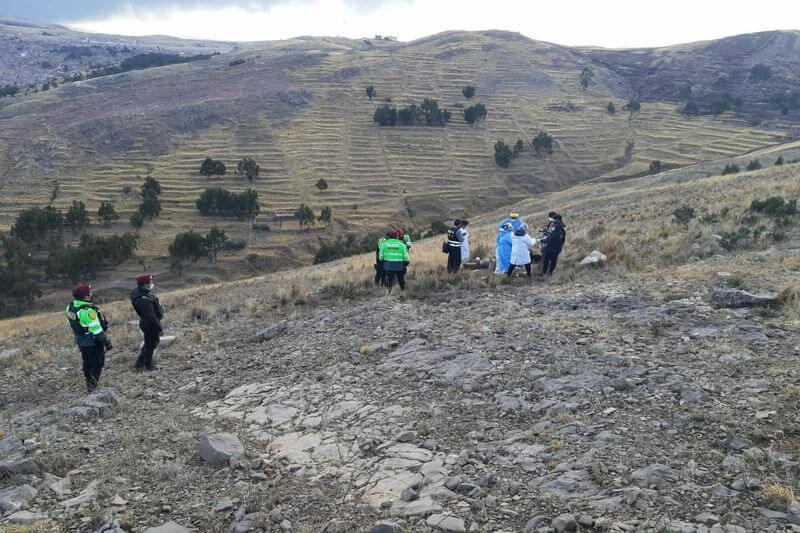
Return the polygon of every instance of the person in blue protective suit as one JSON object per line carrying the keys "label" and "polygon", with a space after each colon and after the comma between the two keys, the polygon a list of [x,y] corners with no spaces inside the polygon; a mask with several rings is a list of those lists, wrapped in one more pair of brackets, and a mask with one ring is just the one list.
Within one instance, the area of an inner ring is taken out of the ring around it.
{"label": "person in blue protective suit", "polygon": [[512,228],[512,231],[516,231],[520,227],[523,225],[523,221],[520,218],[518,213],[512,212],[509,217],[501,221],[498,225],[498,230],[502,231],[503,227],[507,224],[511,224]]}
{"label": "person in blue protective suit", "polygon": [[513,227],[511,223],[507,223],[501,228],[496,240],[496,265],[495,274],[505,274],[510,265],[512,245],[512,237]]}

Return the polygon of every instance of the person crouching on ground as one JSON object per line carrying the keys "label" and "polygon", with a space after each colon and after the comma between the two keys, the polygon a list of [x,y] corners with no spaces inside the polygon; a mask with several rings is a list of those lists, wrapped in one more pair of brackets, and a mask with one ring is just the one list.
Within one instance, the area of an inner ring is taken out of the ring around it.
{"label": "person crouching on ground", "polygon": [[527,226],[523,224],[514,233],[512,237],[512,247],[510,265],[507,271],[507,275],[511,276],[516,266],[524,266],[528,277],[531,278],[531,264],[530,249],[536,244],[536,240],[530,237],[527,233]]}
{"label": "person crouching on ground", "polygon": [[130,293],[130,299],[135,311],[140,318],[139,325],[144,337],[144,343],[134,367],[137,370],[158,370],[153,361],[153,354],[160,341],[160,335],[164,332],[160,322],[163,317],[163,311],[159,300],[152,292],[155,286],[153,282],[153,276],[149,274],[144,274],[136,277],[137,287]]}
{"label": "person crouching on ground", "polygon": [[410,259],[406,245],[393,233],[392,237],[387,240],[383,245],[379,253],[379,258],[383,263],[386,279],[386,284],[390,293],[396,277],[402,292],[405,288],[405,276]]}
{"label": "person crouching on ground", "polygon": [[557,263],[558,257],[562,250],[566,238],[565,225],[564,226],[561,214],[555,214],[552,228],[547,236],[541,239],[542,244],[543,242],[541,269],[541,275],[547,274],[552,275]]}
{"label": "person crouching on ground", "polygon": [[105,363],[105,352],[112,349],[112,344],[106,333],[109,325],[97,306],[92,303],[93,298],[91,285],[83,284],[72,289],[73,302],[66,307],[66,314],[68,323],[73,332],[76,345],[79,347],[82,357],[82,368],[88,392],[94,391],[98,384],[101,373]]}

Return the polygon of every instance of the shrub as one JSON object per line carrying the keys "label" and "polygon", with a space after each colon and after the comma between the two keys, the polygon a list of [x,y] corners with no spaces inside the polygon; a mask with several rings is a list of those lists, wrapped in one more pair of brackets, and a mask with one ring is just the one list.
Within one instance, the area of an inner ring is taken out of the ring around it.
{"label": "shrub", "polygon": [[512,149],[512,157],[515,158],[522,152],[524,148],[524,144],[522,140],[523,139],[518,139]]}
{"label": "shrub", "polygon": [[381,126],[395,126],[398,121],[398,113],[395,107],[390,108],[388,104],[384,104],[376,109],[373,115],[373,120]]}
{"label": "shrub", "polygon": [[440,110],[437,101],[426,97],[420,107],[423,114],[425,123],[429,126],[444,126],[450,119],[450,111],[446,110]]}
{"label": "shrub", "polygon": [[606,108],[607,112],[611,114],[615,114],[616,112],[616,107],[614,103],[615,102],[609,101],[607,106]]}
{"label": "shrub", "polygon": [[672,213],[674,222],[681,224],[686,224],[694,218],[696,213],[694,208],[690,206],[683,206],[676,209]]}
{"label": "shrub", "polygon": [[462,90],[462,93],[467,100],[471,99],[475,94],[476,90],[474,86],[468,85],[469,86],[465,86]]}
{"label": "shrub", "polygon": [[150,197],[155,197],[160,195],[162,191],[160,184],[160,182],[154,177],[147,175],[141,187],[141,194],[143,198]]}
{"label": "shrub", "polygon": [[779,156],[776,160],[774,164],[776,166],[780,166],[784,164],[784,160],[783,156]]}
{"label": "shrub", "polygon": [[131,225],[137,229],[142,227],[144,223],[144,217],[140,212],[136,212],[131,215],[130,220]]}
{"label": "shrub", "polygon": [[765,81],[771,78],[773,74],[772,70],[769,66],[759,63],[751,68],[750,75],[750,79],[754,81]]}
{"label": "shrub", "polygon": [[143,219],[151,219],[160,215],[161,209],[161,205],[159,199],[155,196],[145,196],[139,206],[138,211]]}
{"label": "shrub", "polygon": [[783,197],[775,196],[777,197],[770,197],[764,200],[760,200],[756,199],[751,202],[750,211],[757,212],[775,218],[788,217],[798,214],[796,199],[792,199],[787,202]]}
{"label": "shrub", "polygon": [[230,61],[228,65],[231,67],[237,66],[245,63],[246,62],[245,59],[235,59],[237,60]]}
{"label": "shrub", "polygon": [[487,114],[487,110],[483,104],[480,103],[464,109],[464,118],[467,123],[472,124],[480,120],[485,118]]}
{"label": "shrub", "polygon": [[540,154],[543,158],[547,155],[553,153],[552,145],[553,143],[553,137],[545,131],[540,131],[530,144],[538,156]]}
{"label": "shrub", "polygon": [[19,93],[19,87],[15,85],[10,85],[6,84],[0,88],[0,97],[12,96],[12,97]]}
{"label": "shrub", "polygon": [[496,164],[502,168],[507,168],[513,158],[513,154],[511,148],[507,144],[500,140],[495,143],[494,148],[495,152],[494,156]]}
{"label": "shrub", "polygon": [[64,225],[64,217],[61,211],[51,206],[47,206],[43,208],[35,207],[21,211],[17,216],[10,230],[11,235],[27,243],[37,240],[52,230],[61,229]]}
{"label": "shrub", "polygon": [[0,316],[9,316],[13,314],[18,314],[20,310],[25,308],[32,300],[41,296],[41,290],[38,284],[30,275],[30,270],[16,265],[8,265],[4,266],[0,265]]}
{"label": "shrub", "polygon": [[[248,180],[252,181],[253,179],[258,177],[260,170],[260,166],[251,158],[242,158],[237,164],[237,173],[245,175]],[[224,164],[223,166],[223,175],[224,173]]]}
{"label": "shrub", "polygon": [[641,103],[634,99],[630,99],[626,105],[625,103],[624,109],[632,114],[641,110]]}
{"label": "shrub", "polygon": [[221,161],[212,159],[211,157],[207,157],[201,164],[199,172],[202,175],[209,176],[214,175],[221,176],[226,173],[226,165]]}
{"label": "shrub", "polygon": [[64,218],[66,225],[74,229],[78,229],[89,224],[89,216],[84,202],[74,199]]}
{"label": "shrub", "polygon": [[761,168],[761,164],[759,160],[755,159],[750,161],[747,167],[747,170],[750,171],[757,170]]}
{"label": "shrub", "polygon": [[327,226],[331,223],[332,215],[332,211],[330,207],[324,206],[321,211],[317,218],[317,220],[321,222]]}
{"label": "shrub", "polygon": [[124,234],[105,237],[88,234],[82,235],[78,245],[73,247],[62,247],[51,252],[48,258],[45,272],[48,276],[68,279],[72,281],[93,276],[102,268],[118,265],[130,258],[137,246],[138,237],[130,232]]}
{"label": "shrub", "polygon": [[114,207],[112,203],[107,201],[103,201],[99,206],[97,216],[99,221],[104,224],[108,224],[112,221],[119,219],[119,216],[116,212]]}
{"label": "shrub", "polygon": [[334,240],[323,244],[316,250],[314,258],[314,264],[318,264],[335,260],[342,258],[374,251],[376,248],[378,239],[382,236],[379,234],[372,234],[364,236],[361,240],[357,240],[357,236],[351,233],[344,236],[339,236]]}
{"label": "shrub", "polygon": [[412,105],[406,107],[399,110],[397,114],[397,121],[402,125],[413,125],[421,122],[421,110],[414,104],[410,104]]}
{"label": "shrub", "polygon": [[219,216],[228,217],[251,218],[257,214],[260,210],[258,202],[258,195],[256,191],[249,189],[239,193],[233,193],[228,190],[217,187],[205,189],[196,202],[196,206],[201,215],[206,216]]}
{"label": "shrub", "polygon": [[650,163],[649,168],[649,173],[651,174],[655,174],[660,172],[662,168],[662,164],[660,160],[655,160]]}
{"label": "shrub", "polygon": [[436,221],[431,222],[430,226],[429,231],[432,236],[435,235],[446,234],[450,228],[446,224],[438,220],[434,220]]}
{"label": "shrub", "polygon": [[699,113],[699,109],[696,103],[692,100],[689,100],[682,109],[681,112],[685,115],[689,116],[690,115],[696,115]]}
{"label": "shrub", "polygon": [[201,257],[207,256],[209,252],[204,237],[200,234],[191,230],[190,231],[177,234],[168,247],[168,252],[171,257],[180,260],[190,260],[194,262]]}
{"label": "shrub", "polygon": [[228,238],[224,230],[220,229],[216,226],[213,226],[204,238],[204,245],[212,257],[212,260],[216,260],[218,252],[223,248],[228,240]]}
{"label": "shrub", "polygon": [[298,220],[300,226],[306,226],[313,223],[315,218],[313,211],[310,207],[305,205],[306,204],[301,203],[297,210],[296,210],[294,214],[294,218]]}
{"label": "shrub", "polygon": [[593,70],[589,67],[585,66],[581,71],[579,78],[580,80],[580,84],[583,90],[587,89],[591,81],[594,76]]}
{"label": "shrub", "polygon": [[320,190],[325,190],[328,188],[328,184],[324,178],[320,178],[315,184],[315,187],[319,189]]}
{"label": "shrub", "polygon": [[371,85],[366,88],[365,92],[369,99],[371,100],[376,94],[375,87]]}
{"label": "shrub", "polygon": [[729,163],[731,164],[726,164],[724,168],[723,167],[722,175],[738,173],[740,171],[740,167],[736,164],[734,163]]}

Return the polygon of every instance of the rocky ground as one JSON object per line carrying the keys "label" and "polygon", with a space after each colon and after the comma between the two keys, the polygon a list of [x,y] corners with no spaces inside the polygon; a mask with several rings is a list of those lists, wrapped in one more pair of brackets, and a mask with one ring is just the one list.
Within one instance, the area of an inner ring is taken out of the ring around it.
{"label": "rocky ground", "polygon": [[89,397],[81,395],[77,353],[68,346],[68,337],[48,340],[52,361],[45,365],[7,365],[3,372],[0,424],[5,436],[0,441],[0,506],[7,531],[453,531],[663,531],[692,532],[800,531],[800,510],[795,499],[800,457],[800,333],[787,327],[780,310],[768,307],[732,309],[712,305],[709,286],[689,281],[633,281],[599,271],[592,283],[557,278],[528,284],[522,278],[491,288],[385,296],[380,290],[366,300],[266,309],[253,285],[225,295],[227,306],[190,324],[174,306],[166,327],[178,338],[158,354],[161,370],[146,374],[132,373],[134,337],[110,355],[102,390]]}

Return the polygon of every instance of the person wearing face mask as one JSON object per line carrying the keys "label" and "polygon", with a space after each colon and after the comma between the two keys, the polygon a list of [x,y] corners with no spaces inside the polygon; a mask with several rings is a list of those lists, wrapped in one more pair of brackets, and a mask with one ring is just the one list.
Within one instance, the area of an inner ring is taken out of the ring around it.
{"label": "person wearing face mask", "polygon": [[135,311],[140,318],[139,326],[144,336],[144,342],[134,368],[138,370],[158,370],[153,363],[153,353],[160,341],[160,335],[164,332],[160,322],[163,317],[163,311],[159,300],[152,292],[155,286],[153,282],[153,276],[149,274],[144,274],[136,277],[137,287],[130,293],[130,299]]}
{"label": "person wearing face mask", "polygon": [[83,371],[88,392],[92,392],[96,389],[105,361],[106,351],[112,350],[112,344],[106,333],[108,329],[108,323],[103,315],[96,305],[92,303],[93,298],[91,285],[82,284],[72,288],[73,302],[67,306],[65,311],[68,323],[73,332],[75,341],[81,352],[83,364]]}

